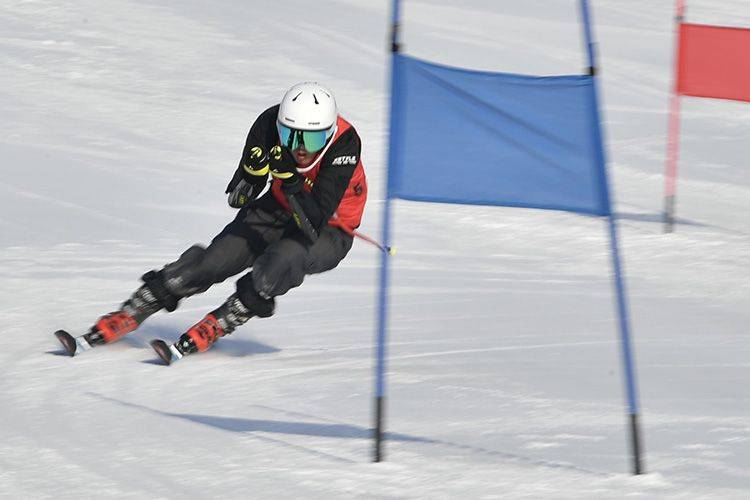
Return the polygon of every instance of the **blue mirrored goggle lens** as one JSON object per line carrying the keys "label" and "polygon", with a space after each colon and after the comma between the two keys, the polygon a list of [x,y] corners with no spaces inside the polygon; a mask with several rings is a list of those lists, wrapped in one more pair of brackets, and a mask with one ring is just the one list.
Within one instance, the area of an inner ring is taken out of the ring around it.
{"label": "blue mirrored goggle lens", "polygon": [[278,132],[281,144],[286,146],[292,150],[294,150],[302,146],[309,152],[316,152],[322,149],[332,134],[332,129],[319,131],[309,131],[293,129],[277,123]]}
{"label": "blue mirrored goggle lens", "polygon": [[285,145],[291,149],[291,143],[293,139],[293,130],[287,127],[277,123],[277,127],[281,145]]}
{"label": "blue mirrored goggle lens", "polygon": [[306,149],[311,152],[316,152],[323,148],[325,145],[329,136],[329,131],[301,131],[302,139],[303,143]]}

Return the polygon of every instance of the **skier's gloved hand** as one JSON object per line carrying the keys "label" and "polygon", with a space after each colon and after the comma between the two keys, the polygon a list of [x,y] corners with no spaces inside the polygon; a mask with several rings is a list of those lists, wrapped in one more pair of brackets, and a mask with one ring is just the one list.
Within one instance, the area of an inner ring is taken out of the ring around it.
{"label": "skier's gloved hand", "polygon": [[249,184],[258,185],[265,183],[269,171],[268,158],[260,147],[253,147],[246,156],[243,157],[238,167],[226,188],[225,193],[231,193],[236,189],[243,179]]}
{"label": "skier's gloved hand", "polygon": [[275,179],[279,179],[283,181],[283,190],[288,194],[293,194],[299,192],[303,186],[302,177],[297,171],[296,163],[290,150],[287,147],[275,146],[269,151],[269,157],[270,173]]}
{"label": "skier's gloved hand", "polygon": [[241,208],[248,204],[252,198],[256,184],[252,184],[245,181],[244,179],[240,178],[239,181],[229,194],[228,201],[229,206],[233,208]]}
{"label": "skier's gloved hand", "polygon": [[234,173],[232,178],[225,189],[225,193],[231,193],[238,185],[243,179],[243,172],[240,166]]}
{"label": "skier's gloved hand", "polygon": [[241,166],[244,180],[252,184],[260,184],[265,182],[267,174],[269,173],[269,159],[261,147],[255,146],[250,149],[249,153],[243,159]]}
{"label": "skier's gloved hand", "polygon": [[246,205],[251,199],[253,191],[258,192],[266,182],[269,171],[268,156],[263,152],[262,148],[255,146],[250,149],[242,159],[230,182],[227,186],[225,192],[229,194],[228,201],[229,205],[234,208],[240,208]]}

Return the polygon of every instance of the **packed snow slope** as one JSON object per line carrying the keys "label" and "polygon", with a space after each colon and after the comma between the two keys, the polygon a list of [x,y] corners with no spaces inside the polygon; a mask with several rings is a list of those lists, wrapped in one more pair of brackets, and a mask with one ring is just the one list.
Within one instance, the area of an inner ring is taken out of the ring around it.
{"label": "packed snow slope", "polygon": [[[129,295],[143,272],[166,264],[194,242],[206,243],[234,216],[222,191],[236,166],[250,123],[298,80],[319,80],[335,89],[342,113],[359,129],[371,193],[362,230],[377,236],[382,205],[386,147],[389,1],[273,1],[4,0],[0,5],[0,333],[0,498],[475,498],[747,498],[750,493],[750,344],[750,175],[747,146],[750,104],[685,98],[676,233],[665,235],[659,222],[672,50],[671,0],[593,0],[592,7],[601,58],[603,110],[630,303],[643,418],[647,476],[630,477],[621,368],[605,224],[596,218],[544,211],[397,202],[395,208],[393,276],[385,463],[370,464],[372,364],[379,254],[359,241],[337,270],[313,278],[279,299],[276,316],[251,322],[209,351],[167,368],[156,363],[147,341],[157,337],[172,341],[233,291],[232,279],[184,302],[176,313],[157,315],[123,341],[71,359],[62,355],[52,332],[61,327],[80,334]],[[549,75],[582,73],[586,65],[575,0],[405,0],[403,31],[406,52],[442,63],[480,69]],[[750,6],[743,0],[694,0],[687,17],[692,21],[750,27]]]}

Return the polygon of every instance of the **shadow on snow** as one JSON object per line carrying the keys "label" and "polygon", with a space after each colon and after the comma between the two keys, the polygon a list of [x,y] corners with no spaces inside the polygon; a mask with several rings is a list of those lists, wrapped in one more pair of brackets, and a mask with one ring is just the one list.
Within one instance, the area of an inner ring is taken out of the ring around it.
{"label": "shadow on snow", "polygon": [[[256,434],[257,432],[288,435],[300,435],[340,439],[372,439],[374,429],[343,423],[316,423],[300,421],[256,419],[167,412],[128,402],[91,392],[87,394],[98,399],[161,416],[180,419],[226,431],[253,435],[257,438],[270,441],[310,453],[349,463],[358,463],[353,460],[318,451],[310,448]],[[609,473],[590,470],[566,463],[547,461],[489,449],[477,446],[455,443],[445,440],[393,432],[386,432],[384,438],[388,441],[418,443],[441,446],[473,453],[478,453],[498,458],[506,461],[555,469],[569,470],[601,477],[608,477]],[[326,420],[316,416],[290,413],[320,420]],[[261,406],[260,408],[276,410]]]}
{"label": "shadow on snow", "polygon": [[[620,220],[629,220],[639,222],[647,222],[663,224],[664,222],[664,213],[637,213],[617,212],[613,214],[615,219]],[[678,226],[680,225],[700,227],[709,227],[716,228],[717,226],[702,223],[679,217],[675,217],[674,221],[674,225]]]}

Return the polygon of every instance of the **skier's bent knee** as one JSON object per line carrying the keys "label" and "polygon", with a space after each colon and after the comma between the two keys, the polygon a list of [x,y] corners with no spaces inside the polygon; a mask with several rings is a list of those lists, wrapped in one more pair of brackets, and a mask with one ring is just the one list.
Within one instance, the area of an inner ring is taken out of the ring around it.
{"label": "skier's bent knee", "polygon": [[263,297],[256,288],[253,273],[248,273],[237,281],[237,290],[236,295],[245,307],[250,311],[253,316],[264,318],[272,316],[275,309],[275,299],[272,297]]}

